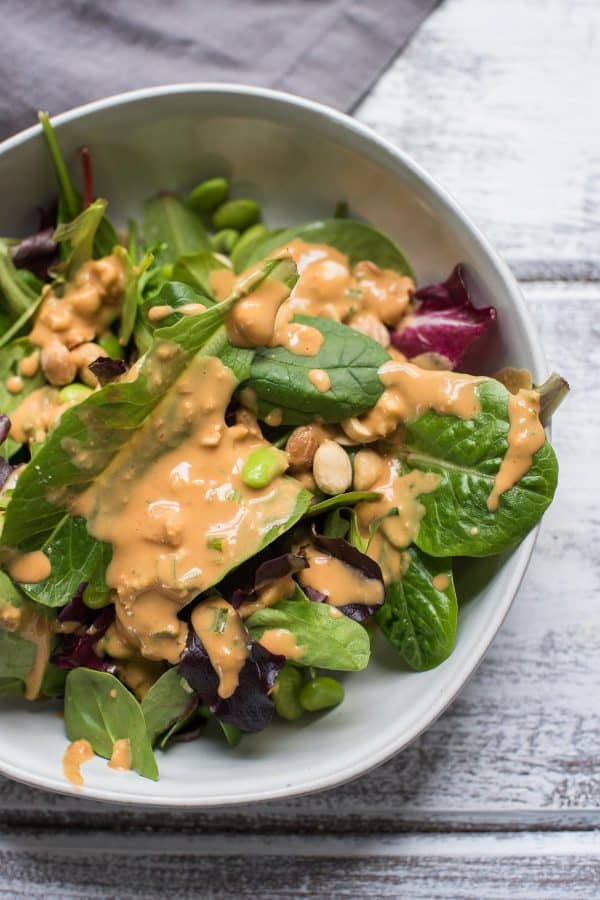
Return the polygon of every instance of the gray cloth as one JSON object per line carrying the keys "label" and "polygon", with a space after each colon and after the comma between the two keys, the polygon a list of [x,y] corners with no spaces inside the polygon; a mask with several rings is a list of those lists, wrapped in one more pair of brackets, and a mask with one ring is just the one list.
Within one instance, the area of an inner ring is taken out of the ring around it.
{"label": "gray cloth", "polygon": [[440,0],[103,0],[1,0],[2,50],[0,57],[0,139],[34,123],[38,108],[55,114],[72,107],[114,93],[152,85],[190,81],[233,81],[291,91],[343,109],[351,109]]}

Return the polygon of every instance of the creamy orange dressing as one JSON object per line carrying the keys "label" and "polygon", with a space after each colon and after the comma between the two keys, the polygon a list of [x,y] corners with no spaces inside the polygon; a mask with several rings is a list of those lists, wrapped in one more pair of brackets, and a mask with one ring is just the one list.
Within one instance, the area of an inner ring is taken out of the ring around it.
{"label": "creamy orange dressing", "polygon": [[47,579],[51,572],[51,565],[49,559],[40,549],[29,553],[15,553],[8,561],[6,567],[12,579],[17,582],[24,583],[38,583]]}
{"label": "creamy orange dressing", "polygon": [[542,447],[545,441],[545,432],[539,418],[540,404],[539,394],[533,390],[521,389],[515,394],[510,394],[508,401],[509,429],[508,436],[508,448],[496,475],[493,488],[487,500],[487,506],[490,511],[498,510],[500,495],[514,487],[531,466],[534,454]]}
{"label": "creamy orange dressing", "polygon": [[59,391],[55,388],[45,386],[35,390],[29,394],[11,415],[11,425],[10,436],[19,443],[26,443],[32,441],[42,442],[52,426],[60,417],[69,404],[61,404],[59,398]]}
{"label": "creamy orange dressing", "polygon": [[271,427],[275,427],[279,426],[282,422],[283,418],[283,413],[281,409],[275,408],[270,411],[264,418],[265,423]]}
{"label": "creamy orange dressing", "polygon": [[328,245],[308,243],[296,238],[272,253],[273,257],[287,251],[298,267],[299,278],[290,298],[290,305],[294,312],[314,316],[321,316],[344,322],[351,316],[360,311],[371,311],[379,321],[394,327],[406,313],[411,295],[415,287],[413,280],[392,270],[383,270],[370,261],[361,261],[351,268],[347,255]]}
{"label": "creamy orange dressing", "polygon": [[[381,494],[381,500],[359,502],[355,508],[357,523],[363,537],[368,538],[370,527],[376,520],[386,516],[379,527],[389,541],[398,549],[404,549],[412,543],[417,535],[426,508],[417,500],[421,494],[434,492],[440,481],[439,475],[413,470],[402,476],[399,461],[392,457],[382,456],[381,461],[381,468],[378,476],[369,489]],[[396,509],[398,514],[387,515]],[[358,456],[364,451],[359,451]]]}
{"label": "creamy orange dressing", "polygon": [[439,573],[432,579],[432,583],[434,588],[439,591],[445,591],[449,587],[450,581],[449,576],[445,573]]}
{"label": "creamy orange dressing", "polygon": [[309,371],[308,376],[309,380],[318,391],[325,392],[329,390],[331,386],[331,381],[330,377],[326,371],[319,369],[313,369]]}
{"label": "creamy orange dressing", "polygon": [[38,371],[40,359],[39,350],[36,349],[30,354],[21,360],[19,366],[19,370],[22,376],[30,378],[36,375]]}
{"label": "creamy orange dressing", "polygon": [[348,437],[364,443],[388,436],[403,423],[413,421],[432,409],[440,415],[452,415],[464,419],[474,418],[481,410],[476,388],[485,378],[444,371],[427,370],[406,362],[391,360],[380,367],[379,376],[384,386],[383,393],[371,411],[359,418],[350,418],[341,424]]}
{"label": "creamy orange dressing", "polygon": [[22,392],[24,385],[23,379],[18,375],[13,375],[8,377],[5,383],[7,391],[12,395],[16,395]]}
{"label": "creamy orange dressing", "polygon": [[[147,660],[137,656],[137,658],[118,661],[117,672],[119,677],[135,694],[138,699],[142,700],[156,681],[165,670],[165,665],[161,662]],[[130,656],[138,652],[130,643],[127,650]],[[106,652],[111,655],[110,645],[106,645]],[[97,648],[101,651],[99,655],[103,655],[103,648]]]}
{"label": "creamy orange dressing", "polygon": [[410,557],[408,553],[393,546],[382,531],[378,530],[370,541],[366,552],[368,556],[377,562],[381,569],[385,586],[401,580],[410,564]]}
{"label": "creamy orange dressing", "polygon": [[221,579],[225,571],[243,561],[272,527],[287,521],[295,508],[299,488],[293,480],[279,477],[264,489],[248,488],[241,479],[241,471],[251,450],[267,444],[256,429],[239,422],[228,428],[223,417],[236,382],[232,372],[216,358],[196,358],[126,448],[83,494],[74,499],[70,512],[86,516],[91,534],[112,544],[113,554],[106,575],[108,585],[116,591],[115,605],[117,621],[112,638],[126,637],[147,658],[177,662],[185,643],[185,625],[177,619],[177,611],[195,595]]}
{"label": "creamy orange dressing", "polygon": [[301,585],[313,588],[326,595],[328,604],[337,607],[353,604],[377,605],[383,601],[383,586],[379,580],[365,577],[362,573],[334,557],[312,546],[304,547],[305,555],[309,563],[309,567],[300,571],[297,575]]}
{"label": "creamy orange dressing", "polygon": [[132,757],[131,744],[128,738],[118,739],[114,742],[111,758],[107,764],[111,769],[126,771],[131,770],[132,766]]}
{"label": "creamy orange dressing", "polygon": [[258,593],[255,600],[242,603],[238,610],[240,617],[244,619],[261,609],[272,606],[281,600],[289,599],[294,594],[295,588],[295,582],[291,576],[285,576],[263,587]]}
{"label": "creamy orange dressing", "polygon": [[20,634],[36,646],[36,654],[32,668],[25,680],[25,699],[30,700],[38,699],[45,671],[51,654],[53,633],[52,623],[42,615],[28,610],[23,617],[20,629]]}
{"label": "creamy orange dressing", "polygon": [[219,302],[228,298],[232,292],[236,281],[236,275],[231,269],[224,268],[211,271],[209,278],[211,290]]}
{"label": "creamy orange dressing", "polygon": [[495,373],[493,377],[504,385],[510,393],[516,394],[522,389],[531,390],[533,386],[532,374],[527,369],[511,367],[505,367]]}
{"label": "creamy orange dressing", "polygon": [[196,315],[206,310],[206,306],[199,303],[191,303],[175,307],[168,305],[157,305],[150,308],[148,312],[148,319],[152,322],[158,322],[174,313],[186,316],[191,316]]}
{"label": "creamy orange dressing", "polygon": [[62,297],[46,288],[29,341],[41,348],[41,365],[47,380],[52,384],[60,386],[72,382],[78,370],[82,368],[82,362],[74,352],[79,346],[93,341],[96,336],[104,333],[117,314],[123,296],[124,278],[123,263],[117,255],[111,255],[102,259],[89,261],[83,264],[72,281],[66,285]]}
{"label": "creamy orange dressing", "polygon": [[239,683],[239,676],[248,655],[248,635],[240,617],[232,606],[221,597],[215,596],[209,598],[196,606],[191,617],[192,626],[202,643],[219,678],[218,695],[225,700],[234,693]]}
{"label": "creamy orange dressing", "polygon": [[258,641],[265,649],[274,654],[283,656],[292,660],[300,660],[306,653],[306,647],[297,645],[294,635],[288,630],[284,628],[269,629],[264,632]]}
{"label": "creamy orange dressing", "polygon": [[74,785],[79,787],[83,786],[84,782],[80,767],[94,757],[94,753],[90,743],[86,739],[81,739],[73,742],[68,746],[63,756],[63,770],[65,778]]}

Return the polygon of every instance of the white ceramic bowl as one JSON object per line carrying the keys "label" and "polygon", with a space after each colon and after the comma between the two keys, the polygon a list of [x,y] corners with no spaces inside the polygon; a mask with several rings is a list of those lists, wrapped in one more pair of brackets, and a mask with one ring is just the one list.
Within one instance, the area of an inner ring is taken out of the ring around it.
{"label": "white ceramic bowl", "polygon": [[[229,85],[184,85],[149,89],[109,98],[60,115],[53,121],[69,163],[77,168],[77,149],[85,142],[92,150],[97,194],[109,198],[111,214],[118,222],[139,211],[144,198],[161,188],[188,188],[201,179],[217,174],[231,175],[235,193],[250,194],[260,200],[269,224],[280,225],[331,215],[337,201],[348,200],[352,213],[368,219],[396,240],[411,261],[421,284],[446,277],[458,261],[466,262],[479,304],[497,307],[500,337],[486,356],[485,367],[491,371],[507,362],[527,367],[539,378],[545,374],[544,358],[518,286],[505,265],[445,191],[403,153],[349,117],[309,101],[270,91]],[[317,720],[275,725],[259,735],[248,737],[233,751],[214,740],[202,740],[158,754],[161,778],[156,784],[133,773],[115,773],[99,758],[84,766],[84,790],[74,788],[62,777],[61,760],[66,744],[62,722],[48,705],[4,702],[0,710],[0,772],[38,787],[110,801],[169,806],[207,806],[289,796],[331,787],[360,775],[404,748],[442,713],[476,668],[509,609],[527,565],[535,539],[533,532],[500,566],[476,560],[468,569],[467,583],[483,585],[461,610],[457,644],[452,656],[433,672],[413,673],[401,669],[393,653],[379,647],[367,671],[347,677],[345,703]],[[56,190],[50,163],[37,125],[0,145],[0,234],[23,235],[35,225],[35,208],[51,200]]]}

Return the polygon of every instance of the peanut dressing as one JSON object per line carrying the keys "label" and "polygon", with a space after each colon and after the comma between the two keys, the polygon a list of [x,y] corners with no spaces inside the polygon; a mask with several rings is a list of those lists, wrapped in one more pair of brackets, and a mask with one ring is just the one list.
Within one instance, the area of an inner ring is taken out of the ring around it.
{"label": "peanut dressing", "polygon": [[223,417],[236,382],[234,375],[218,358],[196,358],[129,444],[85,492],[74,499],[70,512],[85,516],[91,535],[112,544],[113,556],[106,574],[107,584],[115,590],[116,625],[107,633],[117,646],[105,645],[112,656],[121,640],[120,659],[131,655],[129,643],[148,659],[177,663],[186,641],[186,626],[177,617],[177,612],[198,593],[218,582],[227,571],[251,555],[271,529],[288,521],[296,506],[299,486],[290,478],[277,477],[266,488],[252,489],[243,483],[240,473],[251,450],[267,445],[257,428],[240,421],[228,428]]}
{"label": "peanut dressing", "polygon": [[7,562],[6,567],[12,579],[17,582],[22,583],[38,583],[47,579],[51,572],[51,565],[47,556],[40,549],[29,553],[15,553]]}
{"label": "peanut dressing", "polygon": [[309,545],[303,549],[310,566],[297,573],[301,586],[310,587],[324,594],[329,604],[336,607],[352,604],[377,605],[383,602],[384,591],[380,580],[368,578],[359,571],[327,553]]}
{"label": "peanut dressing", "polygon": [[21,375],[28,378],[34,377],[38,373],[40,360],[39,350],[37,349],[22,359],[19,365],[19,370]]}
{"label": "peanut dressing", "polygon": [[158,322],[174,313],[186,316],[192,316],[206,311],[206,306],[200,303],[190,303],[175,307],[168,305],[157,305],[150,308],[148,312],[148,319],[152,322]]}
{"label": "peanut dressing", "polygon": [[33,665],[25,680],[25,690],[24,695],[27,700],[36,700],[39,696],[44,674],[51,655],[53,632],[52,623],[42,615],[30,610],[26,610],[21,620],[20,635],[35,644],[36,653]]}
{"label": "peanut dressing", "polygon": [[211,663],[219,678],[218,694],[223,699],[229,698],[235,691],[239,683],[239,676],[248,655],[248,635],[241,619],[234,608],[221,597],[215,596],[209,598],[196,606],[192,614],[192,626],[203,645]]}
{"label": "peanut dressing", "polygon": [[281,600],[286,600],[292,597],[295,591],[296,586],[292,576],[285,576],[281,578],[262,588],[258,593],[255,600],[242,603],[238,610],[238,613],[242,619],[246,619],[255,612],[261,609],[273,606]]}
{"label": "peanut dressing", "polygon": [[446,591],[450,584],[449,576],[445,573],[438,573],[432,580],[432,584],[435,589],[439,591]]}
{"label": "peanut dressing", "polygon": [[282,628],[266,630],[259,639],[258,643],[271,653],[283,656],[288,659],[295,660],[299,660],[305,655],[307,648],[304,646],[298,646],[294,636],[288,629]]}
{"label": "peanut dressing", "polygon": [[63,772],[66,779],[74,785],[80,787],[85,783],[81,772],[81,766],[85,763],[89,761],[94,757],[94,753],[90,743],[86,739],[82,739],[70,743],[63,756]]}
{"label": "peanut dressing", "polygon": [[534,454],[542,447],[545,441],[545,432],[539,418],[540,406],[539,394],[535,391],[521,388],[518,392],[509,396],[508,403],[509,426],[507,451],[496,474],[493,488],[487,500],[487,507],[492,512],[498,509],[500,497],[503,493],[514,487],[531,466]]}
{"label": "peanut dressing", "polygon": [[45,386],[33,391],[25,398],[11,415],[11,425],[10,436],[19,443],[36,442],[43,442],[52,425],[59,419],[63,411],[73,404],[61,404],[59,397],[59,392],[56,388]]}
{"label": "peanut dressing", "polygon": [[308,376],[309,380],[318,391],[325,392],[329,390],[331,386],[331,380],[329,375],[326,371],[319,369],[313,369],[309,371]]}
{"label": "peanut dressing", "polygon": [[23,379],[18,375],[10,375],[6,380],[5,385],[8,392],[13,395],[17,395],[23,391],[24,385]]}
{"label": "peanut dressing", "polygon": [[[393,546],[402,550],[409,546],[417,536],[421,521],[425,514],[425,509],[418,499],[421,494],[434,492],[440,481],[438,474],[422,472],[415,469],[402,476],[399,461],[393,457],[381,456],[378,476],[369,489],[381,493],[381,499],[373,501],[362,501],[355,506],[358,527],[363,537],[368,538],[370,528],[378,519],[382,519],[379,529]],[[373,451],[358,451],[357,458],[363,453],[369,453]],[[393,510],[397,510],[397,514],[391,515]]]}
{"label": "peanut dressing", "polygon": [[122,739],[117,739],[114,743],[111,757],[107,765],[111,768],[116,770],[127,771],[132,769],[132,755],[130,738],[124,738]]}
{"label": "peanut dressing", "polygon": [[[117,314],[123,297],[124,279],[123,264],[118,256],[112,255],[100,259],[88,261],[82,265],[71,282],[66,285],[61,297],[48,287],[45,291],[29,341],[41,348],[41,365],[45,376],[50,383],[59,386],[67,384],[74,380],[76,373],[92,360],[82,361],[76,350],[82,345],[88,344],[105,331]],[[96,356],[103,354],[97,351]]]}
{"label": "peanut dressing", "polygon": [[413,421],[432,409],[440,415],[452,415],[464,419],[473,419],[481,410],[476,388],[486,378],[445,371],[427,370],[407,362],[391,360],[379,368],[379,376],[385,390],[371,411],[359,418],[355,417],[344,421],[342,427],[347,435],[358,442],[366,443],[388,436],[404,423]]}

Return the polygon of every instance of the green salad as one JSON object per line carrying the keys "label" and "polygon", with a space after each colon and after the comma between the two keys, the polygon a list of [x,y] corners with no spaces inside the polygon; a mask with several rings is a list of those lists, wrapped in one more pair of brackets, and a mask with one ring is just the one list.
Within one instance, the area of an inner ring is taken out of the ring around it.
{"label": "green salad", "polygon": [[331,218],[272,229],[253,198],[231,198],[228,179],[213,176],[184,195],[160,189],[121,230],[108,219],[106,200],[96,198],[89,150],[81,149],[81,191],[70,174],[47,115],[39,114],[59,193],[34,235],[0,240],[0,564],[0,694],[28,699],[59,698],[64,705],[66,778],[81,785],[80,765],[95,754],[153,780],[159,776],[154,750],[211,733],[222,734],[224,748],[280,719],[292,721],[331,709],[344,699],[343,673],[366,669],[377,629],[397,652],[398,670],[430,670],[446,661],[455,644],[459,609],[452,568],[457,558],[499,555],[518,544],[539,521],[555,493],[558,464],[543,427],[569,387],[556,374],[537,387],[523,368],[483,374],[497,338],[496,310],[474,305],[466,267],[461,264],[442,282],[418,286],[409,262],[392,240],[339,205]]}

